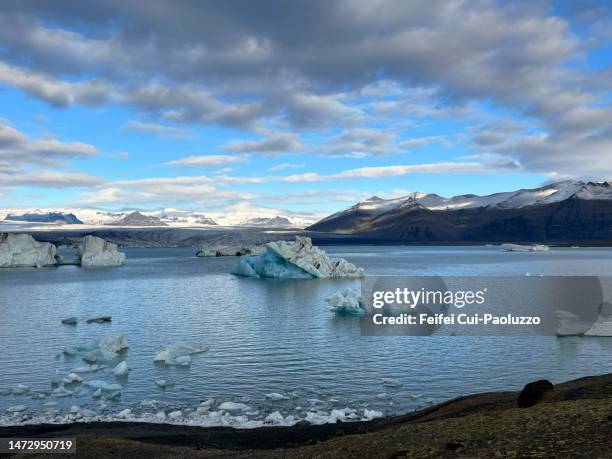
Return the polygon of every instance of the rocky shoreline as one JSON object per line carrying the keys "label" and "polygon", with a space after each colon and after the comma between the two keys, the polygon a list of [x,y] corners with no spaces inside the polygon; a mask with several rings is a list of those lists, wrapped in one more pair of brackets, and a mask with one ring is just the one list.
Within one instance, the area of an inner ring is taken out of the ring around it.
{"label": "rocky shoreline", "polygon": [[[353,457],[365,458],[510,457],[561,457],[565,458],[610,457],[610,435],[612,431],[612,374],[582,378],[556,385],[550,391],[544,383],[546,392],[534,398],[530,407],[518,408],[525,405],[525,393],[519,403],[519,392],[493,392],[460,397],[413,413],[369,421],[320,425],[299,424],[292,427],[264,427],[256,429],[208,428],[163,424],[125,423],[119,422],[82,424],[17,426],[0,428],[0,437],[77,437],[77,457],[207,457],[264,458]],[[539,388],[542,383],[531,386]]]}

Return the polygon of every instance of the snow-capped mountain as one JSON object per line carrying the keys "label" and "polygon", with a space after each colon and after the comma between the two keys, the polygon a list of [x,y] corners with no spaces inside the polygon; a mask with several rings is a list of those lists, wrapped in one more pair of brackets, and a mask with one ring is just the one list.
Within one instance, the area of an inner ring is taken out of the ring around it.
{"label": "snow-capped mountain", "polygon": [[374,197],[327,217],[307,229],[318,231],[360,235],[388,240],[443,242],[476,241],[550,241],[554,240],[599,241],[612,241],[612,182],[563,181],[538,188],[499,193],[484,196],[472,195],[461,195],[447,198],[434,194],[414,193],[398,198],[386,200]]}
{"label": "snow-capped mountain", "polygon": [[228,213],[209,213],[171,208],[167,208],[156,210],[137,210],[121,212],[116,212],[93,208],[10,209],[0,210],[0,224],[11,225],[47,226],[74,225],[80,224],[93,227],[106,226],[159,226],[182,227],[251,226],[275,228],[284,228],[288,227],[303,228],[315,221],[287,215],[278,215],[270,209],[253,209],[236,206],[228,209]]}

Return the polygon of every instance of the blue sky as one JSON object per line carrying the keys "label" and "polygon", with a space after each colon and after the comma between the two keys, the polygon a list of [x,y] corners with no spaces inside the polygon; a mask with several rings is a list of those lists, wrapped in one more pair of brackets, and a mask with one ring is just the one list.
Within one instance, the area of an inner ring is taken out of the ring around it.
{"label": "blue sky", "polygon": [[236,0],[231,2],[150,2],[145,10],[140,2],[91,1],[77,6],[68,2],[2,2],[0,15],[0,207],[93,207],[121,209],[174,207],[216,213],[238,209],[317,217],[373,195],[388,197],[419,191],[450,195],[471,193],[484,194],[528,187],[566,178],[605,180],[612,179],[611,38],[612,23],[606,2],[503,2],[483,1],[397,2],[249,2]]}

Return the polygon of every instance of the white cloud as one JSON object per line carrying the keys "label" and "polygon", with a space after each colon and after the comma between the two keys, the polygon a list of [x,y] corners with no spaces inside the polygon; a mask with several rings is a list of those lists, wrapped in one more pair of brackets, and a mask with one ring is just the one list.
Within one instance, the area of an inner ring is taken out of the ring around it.
{"label": "white cloud", "polygon": [[170,166],[216,166],[226,164],[238,163],[245,160],[245,156],[216,155],[203,155],[199,156],[190,156],[177,160],[170,161],[163,164]]}
{"label": "white cloud", "polygon": [[183,128],[164,125],[156,123],[147,123],[136,120],[129,120],[122,128],[127,131],[154,135],[160,138],[178,140],[187,140],[192,138],[192,134],[187,130]]}

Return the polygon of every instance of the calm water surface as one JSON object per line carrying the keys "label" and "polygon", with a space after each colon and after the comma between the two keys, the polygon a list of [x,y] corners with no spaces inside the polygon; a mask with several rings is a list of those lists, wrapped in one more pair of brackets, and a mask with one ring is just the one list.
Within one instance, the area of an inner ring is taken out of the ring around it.
{"label": "calm water surface", "polygon": [[[0,280],[0,388],[12,389],[18,384],[28,385],[31,392],[19,395],[0,395],[0,423],[62,421],[74,404],[109,418],[130,407],[133,416],[144,418],[160,411],[182,410],[177,422],[207,425],[222,424],[251,426],[275,411],[298,420],[307,416],[333,420],[337,409],[374,410],[388,414],[401,413],[456,396],[485,391],[515,389],[536,378],[547,378],[559,382],[580,376],[612,372],[612,338],[496,337],[361,337],[357,318],[332,314],[323,300],[337,290],[359,284],[352,280],[269,280],[242,278],[229,274],[236,258],[195,258],[191,248],[165,248],[161,249],[127,249],[127,264],[120,268],[86,269],[70,266],[40,269],[1,270]],[[540,253],[504,253],[493,247],[446,248],[416,247],[333,246],[324,249],[365,268],[368,274],[409,275],[612,275],[612,249],[556,249]],[[84,364],[80,358],[61,355],[62,349],[107,334],[123,334],[131,345],[123,357],[131,369],[128,379],[119,380],[106,370],[81,375],[87,380],[98,379],[124,386],[116,401],[93,399],[91,390],[79,384],[73,397],[59,398],[48,396],[53,378],[66,376],[70,369]],[[194,356],[191,367],[168,367],[153,363],[152,357],[166,345],[181,341],[209,345],[210,351]],[[223,417],[216,407],[223,401],[244,403],[249,409]],[[213,416],[193,412],[200,402],[214,397]],[[86,324],[84,319],[105,313],[114,317],[111,324]],[[73,315],[81,319],[77,327],[62,325],[60,319]],[[155,379],[172,379],[177,384],[164,390],[156,386]],[[383,377],[401,381],[401,387],[383,386]],[[289,399],[272,401],[264,395],[277,392]],[[15,414],[5,411],[17,405],[27,405],[25,410]],[[142,400],[157,400],[159,405],[143,406]]]}

